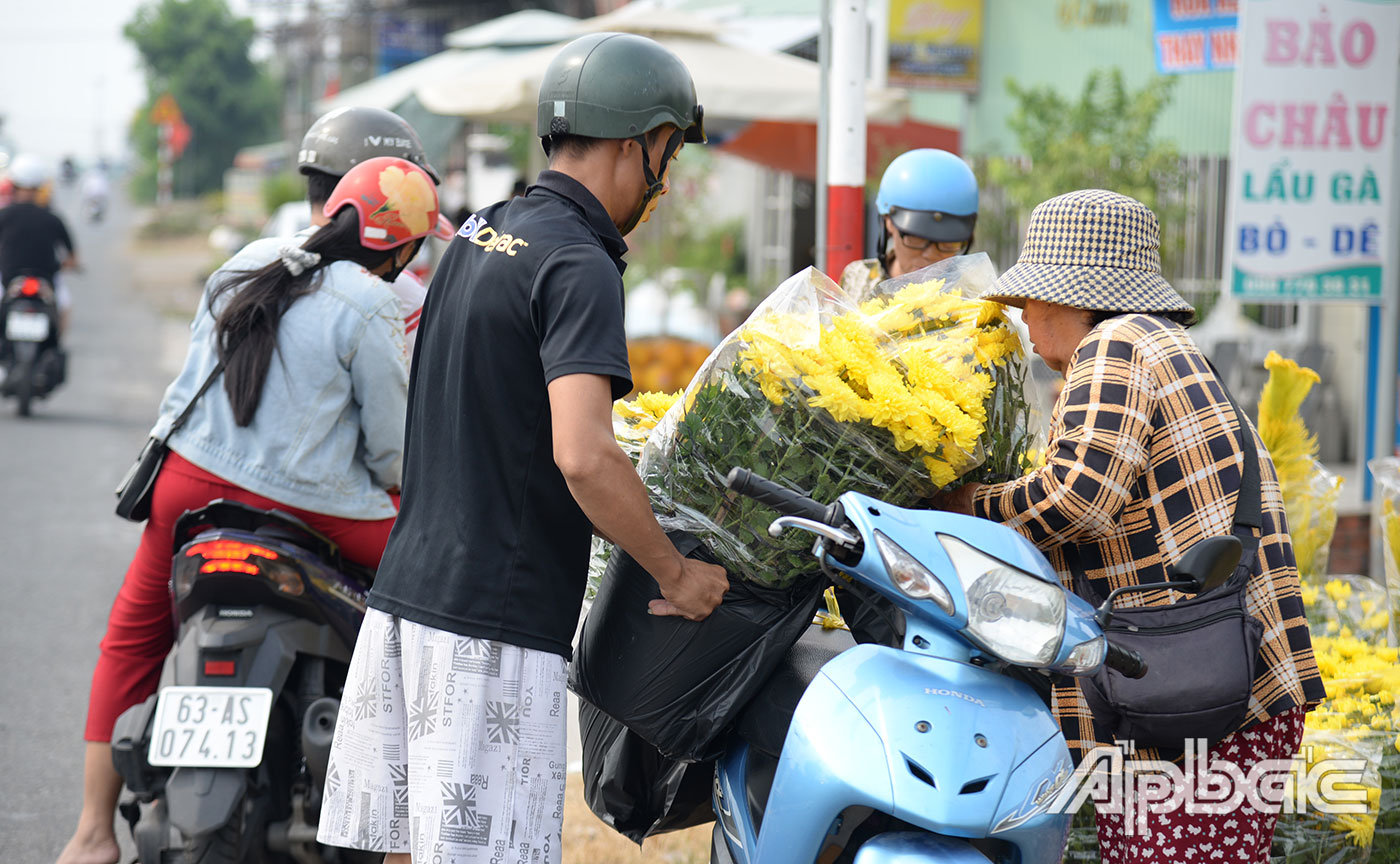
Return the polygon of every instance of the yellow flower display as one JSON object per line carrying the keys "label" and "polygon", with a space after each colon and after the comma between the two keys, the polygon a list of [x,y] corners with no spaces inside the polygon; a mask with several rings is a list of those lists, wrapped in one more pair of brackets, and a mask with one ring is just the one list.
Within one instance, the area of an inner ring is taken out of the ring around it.
{"label": "yellow flower display", "polygon": [[[1285,850],[1284,862],[1350,864],[1380,860],[1391,861],[1400,856],[1395,799],[1400,793],[1400,751],[1395,746],[1400,725],[1400,709],[1395,698],[1400,691],[1400,652],[1385,643],[1390,621],[1383,586],[1365,577],[1349,576],[1304,581],[1301,594],[1312,626],[1314,654],[1328,694],[1326,699],[1307,715],[1302,754],[1310,771],[1322,760],[1362,760],[1365,766],[1360,782],[1338,782],[1337,789],[1364,790],[1368,809],[1363,813],[1329,813],[1316,810],[1281,815],[1276,834],[1275,851]],[[1295,800],[1306,800],[1295,792]]]}
{"label": "yellow flower display", "polygon": [[1023,392],[1026,379],[1025,351],[1000,305],[971,299],[994,278],[985,256],[971,256],[941,273],[937,267],[877,286],[866,296],[852,296],[811,268],[785,282],[712,355],[647,445],[640,466],[664,525],[697,533],[731,572],[769,585],[788,586],[815,572],[808,539],[770,539],[765,529],[775,514],[768,508],[728,492],[722,482],[731,467],[745,467],[827,504],[845,491],[862,491],[901,506],[914,506],[944,487],[974,476],[1014,477],[1020,473],[1034,442],[1032,416]]}
{"label": "yellow flower display", "polygon": [[671,407],[681,397],[683,390],[670,393],[652,391],[637,394],[633,399],[618,400],[614,403],[612,419],[615,438],[622,449],[636,462],[649,435]]}
{"label": "yellow flower display", "polygon": [[1323,577],[1327,570],[1329,549],[1337,523],[1337,502],[1342,480],[1324,469],[1316,457],[1318,446],[1316,437],[1309,432],[1299,415],[1299,409],[1311,389],[1321,378],[1313,371],[1270,350],[1264,363],[1270,374],[1259,399],[1259,435],[1270,455],[1278,475],[1299,574],[1305,577]]}

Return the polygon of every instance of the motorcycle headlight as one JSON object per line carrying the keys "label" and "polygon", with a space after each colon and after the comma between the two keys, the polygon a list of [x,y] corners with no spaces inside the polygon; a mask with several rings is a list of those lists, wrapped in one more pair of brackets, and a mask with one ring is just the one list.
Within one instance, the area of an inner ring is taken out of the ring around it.
{"label": "motorcycle headlight", "polygon": [[1062,588],[989,556],[955,537],[939,534],[937,538],[953,564],[967,599],[968,617],[967,632],[978,644],[1007,661],[1018,665],[1041,667],[1049,665],[1057,655],[1065,631],[1066,603]]}
{"label": "motorcycle headlight", "polygon": [[945,585],[915,558],[877,529],[875,533],[876,546],[892,580],[901,591],[913,599],[931,600],[948,615],[955,614],[954,600]]}

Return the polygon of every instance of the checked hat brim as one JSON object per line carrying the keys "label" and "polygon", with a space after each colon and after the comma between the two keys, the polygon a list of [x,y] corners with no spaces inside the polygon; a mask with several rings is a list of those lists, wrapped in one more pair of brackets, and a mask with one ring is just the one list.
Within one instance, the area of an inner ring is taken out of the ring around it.
{"label": "checked hat brim", "polygon": [[1026,300],[1036,300],[1091,311],[1154,313],[1171,312],[1194,312],[1194,308],[1179,295],[1158,271],[1104,266],[1053,264],[1034,262],[1020,262],[1007,270],[981,298],[1024,309]]}

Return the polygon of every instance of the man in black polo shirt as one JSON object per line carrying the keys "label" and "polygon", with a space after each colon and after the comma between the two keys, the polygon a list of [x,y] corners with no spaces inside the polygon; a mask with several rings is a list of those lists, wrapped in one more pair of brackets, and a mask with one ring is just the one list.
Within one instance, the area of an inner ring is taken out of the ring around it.
{"label": "man in black polo shirt", "polygon": [[652,516],[645,488],[612,437],[611,403],[631,389],[623,325],[623,235],[648,216],[667,189],[667,166],[685,141],[704,141],[702,117],[689,73],[675,55],[646,37],[602,32],[575,40],[560,51],[545,74],[539,101],[539,131],[551,164],[525,194],[475,212],[463,224],[441,263],[424,306],[410,387],[401,509],[369,600],[340,712],[319,831],[320,842],[389,853],[385,862],[416,860],[558,862],[560,853],[565,763],[565,668],[584,590],[591,533],[606,535],[654,575],[662,594],[649,611],[701,620],[719,603],[728,584],[723,569],[680,557]]}

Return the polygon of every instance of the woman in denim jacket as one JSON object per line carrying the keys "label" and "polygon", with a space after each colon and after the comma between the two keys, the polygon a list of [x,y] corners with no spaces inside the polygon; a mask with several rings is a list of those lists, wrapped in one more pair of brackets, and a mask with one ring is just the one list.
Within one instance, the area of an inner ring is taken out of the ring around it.
{"label": "woman in denim jacket", "polygon": [[381,157],[360,163],[342,178],[324,208],[330,222],[298,246],[284,246],[275,260],[240,252],[211,276],[192,325],[191,343],[182,371],[165,393],[152,437],[163,437],[221,360],[224,371],[196,404],[186,424],[174,434],[154,489],[151,515],[111,611],[93,679],[85,734],[84,803],[79,825],[59,862],[117,862],[119,853],[112,822],[121,782],[111,763],[110,737],[117,716],[154,693],[174,633],[168,589],[174,523],[180,515],[219,497],[289,512],[336,541],[347,558],[369,568],[377,567],[396,514],[408,380],[408,358],[399,302],[389,285],[439,224],[434,184],[422,169],[403,159]]}

